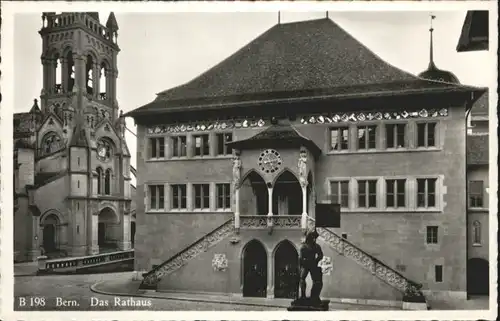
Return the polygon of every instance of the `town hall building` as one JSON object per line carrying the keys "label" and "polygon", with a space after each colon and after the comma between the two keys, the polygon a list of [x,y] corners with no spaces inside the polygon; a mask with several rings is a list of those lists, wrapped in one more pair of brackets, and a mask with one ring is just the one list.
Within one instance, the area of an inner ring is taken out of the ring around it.
{"label": "town hall building", "polygon": [[116,99],[117,55],[120,50],[117,43],[118,24],[112,12],[105,25],[101,24],[98,13],[91,12],[65,13],[58,14],[47,12],[42,15],[43,26],[39,32],[43,41],[41,60],[43,67],[43,85],[39,102],[36,98],[30,111],[14,114],[14,261],[33,261],[42,254],[50,258],[93,255],[105,252],[131,249],[131,236],[133,229],[130,155],[125,139],[125,119],[121,113]]}
{"label": "town hall building", "polygon": [[[295,298],[298,288],[298,250],[306,230],[316,227],[325,257],[321,263],[324,272],[322,296],[328,298],[358,298],[394,301],[420,293],[430,297],[467,297],[467,242],[466,115],[486,89],[463,85],[452,79],[425,79],[425,74],[416,76],[388,64],[328,18],[276,25],[220,63],[187,83],[159,93],[154,101],[127,114],[135,119],[137,126],[137,230],[135,240],[135,270],[144,272],[141,289],[211,292],[254,297]],[[316,217],[339,214],[333,227],[316,226]],[[338,204],[341,214],[333,210]]]}

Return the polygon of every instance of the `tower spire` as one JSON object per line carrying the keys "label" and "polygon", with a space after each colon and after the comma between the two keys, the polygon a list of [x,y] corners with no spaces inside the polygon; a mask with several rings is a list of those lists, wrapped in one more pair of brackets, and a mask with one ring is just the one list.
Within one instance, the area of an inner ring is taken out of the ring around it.
{"label": "tower spire", "polygon": [[433,52],[433,30],[434,32],[433,24],[433,20],[437,17],[431,13],[430,18],[430,30],[429,28],[430,34],[430,57],[429,68],[434,67]]}

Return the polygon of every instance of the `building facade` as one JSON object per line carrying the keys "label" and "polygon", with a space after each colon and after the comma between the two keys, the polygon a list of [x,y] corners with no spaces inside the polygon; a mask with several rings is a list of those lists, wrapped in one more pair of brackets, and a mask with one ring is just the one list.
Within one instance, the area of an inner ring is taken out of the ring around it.
{"label": "building facade", "polygon": [[125,119],[121,115],[116,99],[117,57],[119,50],[116,40],[118,25],[112,12],[105,25],[101,24],[97,13],[89,12],[74,13],[44,13],[42,17],[43,25],[40,31],[44,48],[41,57],[43,68],[43,86],[40,97],[40,106],[37,99],[29,112],[14,114],[14,194],[15,203],[14,216],[14,261],[34,261],[41,253],[51,257],[93,255],[106,251],[127,250],[131,248],[131,213],[130,156],[124,137]]}
{"label": "building facade", "polygon": [[321,262],[325,276],[322,297],[333,297],[399,300],[405,295],[421,291],[429,295],[465,297],[467,256],[466,191],[466,112],[485,90],[449,82],[428,80],[409,74],[386,63],[328,18],[275,26],[219,64],[188,83],[160,93],[154,101],[127,114],[135,119],[138,127],[137,164],[137,231],[135,247],[136,270],[145,272],[142,288],[228,293],[246,296],[293,298],[297,292],[298,251],[305,231],[314,227],[320,205],[337,204],[341,205],[340,226],[317,228],[326,258]]}

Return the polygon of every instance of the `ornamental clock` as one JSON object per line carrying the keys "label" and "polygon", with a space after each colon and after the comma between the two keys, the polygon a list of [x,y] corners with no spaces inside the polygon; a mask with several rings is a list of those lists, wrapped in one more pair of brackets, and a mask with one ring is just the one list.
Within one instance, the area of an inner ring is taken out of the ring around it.
{"label": "ornamental clock", "polygon": [[266,173],[273,173],[275,172],[281,167],[282,163],[282,159],[279,153],[275,150],[271,149],[267,149],[260,154],[258,161],[259,166],[262,171]]}
{"label": "ornamental clock", "polygon": [[97,158],[102,161],[108,161],[111,157],[111,146],[109,142],[105,140],[99,140],[97,144]]}

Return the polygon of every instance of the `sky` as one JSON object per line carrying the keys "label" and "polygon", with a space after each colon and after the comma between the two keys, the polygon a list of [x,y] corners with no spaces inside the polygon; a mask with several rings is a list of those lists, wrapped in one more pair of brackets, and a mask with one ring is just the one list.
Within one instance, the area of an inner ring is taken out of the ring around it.
{"label": "sky", "polygon": [[[264,12],[234,12],[230,13],[115,13],[119,25],[118,44],[121,49],[118,58],[117,100],[120,108],[126,112],[144,105],[153,100],[159,92],[189,81],[221,61],[276,24],[278,20],[278,13]],[[384,60],[396,67],[417,75],[428,67],[429,60],[429,40],[430,12],[394,12],[329,12],[329,17]],[[483,51],[457,54],[456,47],[467,11],[434,11],[434,60],[438,68],[452,71],[464,85],[488,86],[496,67],[489,65],[489,54]],[[14,94],[15,112],[25,112],[31,108],[34,99],[39,97],[42,86],[42,68],[40,60],[42,42],[39,33],[42,21],[41,14],[17,14],[14,21],[14,38],[23,40],[14,42]],[[281,23],[322,18],[326,16],[325,12],[302,13],[296,12],[281,12]],[[136,138],[127,131],[126,140],[132,155],[132,165],[136,164]],[[105,23],[110,12],[99,12],[101,23]],[[135,132],[133,119],[127,119],[127,126]]]}

